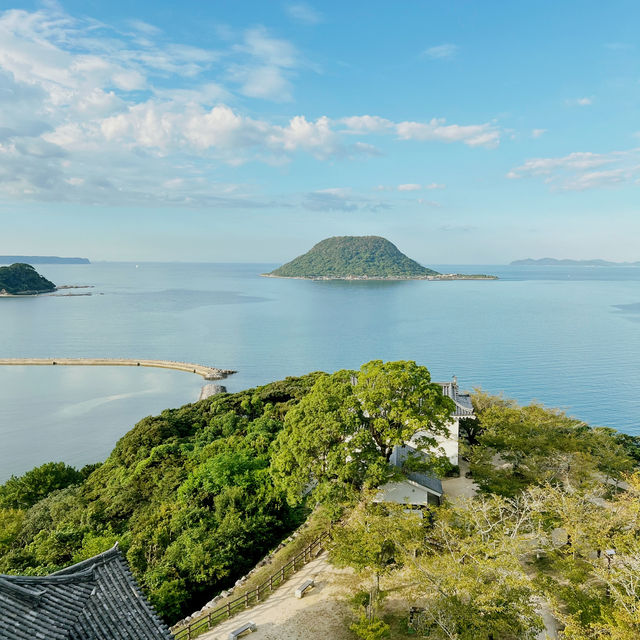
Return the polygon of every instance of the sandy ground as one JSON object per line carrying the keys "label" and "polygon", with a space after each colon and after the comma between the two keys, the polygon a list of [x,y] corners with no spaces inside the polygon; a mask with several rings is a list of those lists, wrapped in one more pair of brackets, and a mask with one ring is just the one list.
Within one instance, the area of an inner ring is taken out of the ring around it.
{"label": "sandy ground", "polygon": [[[349,607],[340,597],[343,592],[339,578],[346,573],[331,566],[327,563],[327,554],[323,553],[297,573],[280,587],[265,601],[219,625],[197,638],[204,640],[227,640],[229,632],[234,630],[251,621],[257,624],[257,631],[243,636],[252,640],[350,640],[353,636],[348,630],[351,613]],[[315,579],[316,587],[307,591],[302,599],[295,598],[294,591],[299,585],[309,578]]]}
{"label": "sandy ground", "polygon": [[459,462],[460,470],[460,477],[456,478],[446,478],[442,480],[442,485],[445,497],[455,504],[456,498],[467,497],[473,497],[477,491],[477,486],[472,480],[465,477],[465,475],[469,470],[469,463],[461,458]]}

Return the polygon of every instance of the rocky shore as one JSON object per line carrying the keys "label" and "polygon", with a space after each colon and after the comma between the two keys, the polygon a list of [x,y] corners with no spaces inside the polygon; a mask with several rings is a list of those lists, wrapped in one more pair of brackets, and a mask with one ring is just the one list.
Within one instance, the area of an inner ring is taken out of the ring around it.
{"label": "rocky shore", "polygon": [[272,273],[264,273],[260,276],[272,278],[291,279],[298,279],[320,281],[330,281],[334,280],[349,281],[396,281],[419,280],[437,281],[460,280],[497,280],[499,276],[479,274],[444,274],[417,276],[390,276],[386,277],[370,276],[346,276],[342,277],[324,276],[286,276],[276,275]]}

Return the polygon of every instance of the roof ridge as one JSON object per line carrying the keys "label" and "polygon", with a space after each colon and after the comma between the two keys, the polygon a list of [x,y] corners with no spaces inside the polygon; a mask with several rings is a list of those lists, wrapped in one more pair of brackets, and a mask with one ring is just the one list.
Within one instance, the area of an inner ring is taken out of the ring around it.
{"label": "roof ridge", "polygon": [[118,546],[118,542],[116,542],[114,546],[107,550],[97,555],[74,564],[54,572],[49,575],[53,576],[64,575],[72,573],[76,573],[87,568],[94,568],[105,563],[113,558],[122,557]]}
{"label": "roof ridge", "polygon": [[45,593],[45,590],[31,591],[9,580],[5,580],[5,576],[0,575],[0,591],[9,592],[11,595],[20,597],[27,600],[33,604],[37,604]]}
{"label": "roof ridge", "polygon": [[40,583],[45,582],[51,584],[69,584],[73,583],[84,582],[95,579],[94,571],[95,565],[89,567],[78,571],[61,574],[57,573],[53,573],[46,576],[0,576],[9,582],[16,584],[23,584]]}

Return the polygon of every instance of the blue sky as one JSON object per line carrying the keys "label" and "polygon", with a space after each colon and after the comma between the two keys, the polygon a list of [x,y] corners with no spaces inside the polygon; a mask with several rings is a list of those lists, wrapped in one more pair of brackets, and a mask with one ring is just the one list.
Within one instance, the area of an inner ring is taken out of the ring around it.
{"label": "blue sky", "polygon": [[112,2],[88,1],[0,3],[0,253],[79,255],[102,260],[285,261],[329,235],[383,235],[423,263],[502,263],[517,258],[546,256],[640,261],[640,5],[635,1],[452,1],[356,2],[196,1]]}

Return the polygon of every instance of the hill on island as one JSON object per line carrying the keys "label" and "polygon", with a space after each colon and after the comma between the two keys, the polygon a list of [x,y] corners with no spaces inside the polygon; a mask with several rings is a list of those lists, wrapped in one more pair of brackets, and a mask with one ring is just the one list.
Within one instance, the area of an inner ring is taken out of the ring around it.
{"label": "hill on island", "polygon": [[53,291],[56,289],[56,285],[39,274],[32,265],[22,263],[17,263],[4,267],[0,267],[0,294],[19,295],[26,295],[42,293]]}
{"label": "hill on island", "polygon": [[345,279],[356,278],[387,279],[407,279],[438,275],[436,271],[422,266],[402,253],[394,244],[384,238],[377,236],[343,236],[328,238],[318,243],[307,252],[266,275],[275,277]]}

